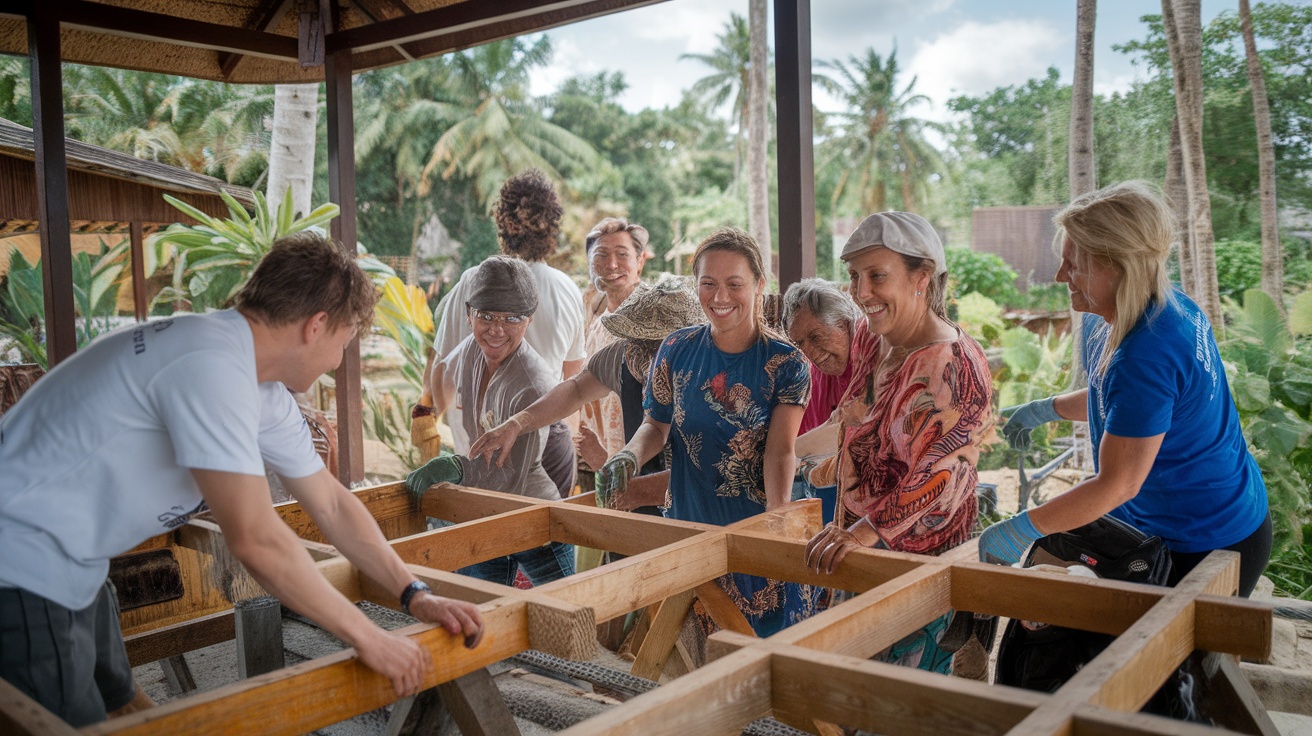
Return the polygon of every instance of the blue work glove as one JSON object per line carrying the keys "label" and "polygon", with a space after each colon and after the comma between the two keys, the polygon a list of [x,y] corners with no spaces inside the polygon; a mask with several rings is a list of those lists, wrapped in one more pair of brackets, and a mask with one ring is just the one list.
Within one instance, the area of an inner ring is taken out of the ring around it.
{"label": "blue work glove", "polygon": [[1023,451],[1030,447],[1032,431],[1040,425],[1061,419],[1054,407],[1054,396],[1003,409],[1000,414],[1008,420],[1002,429],[1004,436],[1012,448]]}
{"label": "blue work glove", "polygon": [[1010,565],[1017,563],[1030,545],[1043,536],[1032,523],[1026,511],[1006,520],[994,524],[985,529],[979,538],[978,553],[980,561],[993,564]]}
{"label": "blue work glove", "polygon": [[432,459],[424,465],[410,473],[407,477],[405,483],[407,490],[417,498],[421,498],[431,485],[443,482],[461,483],[463,479],[463,470],[459,457],[454,455],[444,455]]}
{"label": "blue work glove", "polygon": [[607,461],[596,475],[596,497],[598,506],[609,508],[615,508],[616,497],[627,489],[628,480],[637,473],[637,459],[634,453],[626,449],[622,449]]}

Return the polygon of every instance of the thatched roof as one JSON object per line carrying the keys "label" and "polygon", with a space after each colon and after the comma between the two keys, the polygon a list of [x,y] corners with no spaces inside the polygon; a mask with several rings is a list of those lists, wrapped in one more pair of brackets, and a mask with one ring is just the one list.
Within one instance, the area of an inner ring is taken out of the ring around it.
{"label": "thatched roof", "polygon": [[[335,50],[352,50],[352,69],[358,71],[398,64],[653,3],[659,0],[428,0],[337,0],[337,30],[324,36],[318,17],[319,0],[52,0],[36,0],[60,4],[62,59],[68,62],[150,71],[235,83],[274,83],[315,82],[324,80],[323,54]],[[25,17],[13,11],[0,10],[0,53],[27,54],[28,46]]]}
{"label": "thatched roof", "polygon": [[[191,220],[164,202],[160,193],[167,192],[210,214],[226,217],[227,207],[219,198],[219,192],[225,192],[250,209],[256,205],[252,190],[173,166],[136,158],[126,154],[66,138],[66,156],[69,173],[69,211],[75,232],[113,232],[125,229],[130,222],[143,223],[149,232],[155,225]],[[35,179],[33,130],[0,118],[0,234],[33,231],[37,227]]]}

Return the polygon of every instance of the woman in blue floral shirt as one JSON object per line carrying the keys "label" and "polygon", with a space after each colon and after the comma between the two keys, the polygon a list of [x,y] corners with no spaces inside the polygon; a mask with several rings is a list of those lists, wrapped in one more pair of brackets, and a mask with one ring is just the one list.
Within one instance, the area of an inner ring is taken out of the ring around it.
{"label": "woman in blue floral shirt", "polygon": [[[625,493],[629,476],[669,441],[673,455],[667,517],[725,526],[789,502],[795,466],[794,442],[810,393],[809,365],[800,351],[764,327],[761,301],[766,281],[757,243],[742,230],[726,228],[713,233],[700,244],[693,258],[699,301],[710,323],[678,330],[665,339],[654,360],[645,398],[646,421],[629,443],[602,468],[601,494]],[[718,581],[761,637],[769,635],[813,613],[813,589],[804,586],[734,573]]]}

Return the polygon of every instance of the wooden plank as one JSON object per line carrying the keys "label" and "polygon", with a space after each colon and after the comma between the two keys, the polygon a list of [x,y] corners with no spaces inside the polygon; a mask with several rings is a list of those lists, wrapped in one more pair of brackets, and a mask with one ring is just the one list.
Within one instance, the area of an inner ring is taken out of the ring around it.
{"label": "wooden plank", "polygon": [[[392,520],[414,520],[416,532],[424,529],[424,520],[402,482],[397,482],[353,490],[352,494],[363,504],[379,524]],[[301,538],[318,542],[327,541],[308,512],[296,500],[273,505],[276,512]]]}
{"label": "wooden plank", "polygon": [[1195,640],[1198,649],[1233,654],[1249,660],[1264,661],[1270,658],[1273,627],[1273,601],[1259,601],[1231,596],[1200,595],[1195,600]]}
{"label": "wooden plank", "polygon": [[83,0],[61,0],[63,26],[113,36],[152,41],[237,54],[245,54],[273,59],[297,61],[297,39],[276,34],[199,21],[174,15],[149,12]]}
{"label": "wooden plank", "polygon": [[184,655],[178,654],[158,661],[166,681],[176,694],[183,695],[195,691],[197,687],[188,664]]}
{"label": "wooden plank", "polygon": [[384,736],[427,736],[438,733],[449,714],[436,688],[432,688],[421,692],[414,696],[402,699],[393,705],[388,721]]}
{"label": "wooden plank", "polygon": [[937,564],[933,558],[920,555],[869,549],[862,549],[851,551],[833,574],[816,573],[805,565],[806,542],[779,538],[772,535],[756,532],[735,530],[729,533],[729,568],[734,572],[806,584],[836,588],[861,593],[926,564]]}
{"label": "wooden plank", "polygon": [[740,609],[733,602],[719,585],[712,581],[697,586],[694,591],[696,597],[710,616],[712,620],[721,630],[730,631],[749,636],[755,636],[754,631]]}
{"label": "wooden plank", "polygon": [[1073,736],[1159,736],[1164,733],[1173,736],[1235,736],[1235,732],[1223,728],[1171,720],[1156,716],[1103,710],[1092,706],[1077,707],[1069,732]]}
{"label": "wooden plank", "polygon": [[1108,647],[1072,677],[1053,697],[1023,720],[1013,732],[1018,736],[1023,734],[1044,735],[1069,731],[1077,708],[1086,703],[1120,710],[1137,711],[1194,649],[1193,628],[1194,597],[1202,593],[1233,592],[1238,584],[1238,554],[1230,552],[1214,552],[1196,567],[1133,625],[1120,634]]}
{"label": "wooden plank", "polygon": [[[235,733],[259,733],[268,736],[288,736],[305,733],[397,701],[391,682],[358,662],[352,649],[347,650],[271,673],[82,729],[84,736],[103,734],[148,735],[166,733],[184,733],[194,736],[218,736]],[[462,637],[450,635],[443,629],[421,624],[397,630],[431,651],[435,670],[424,682],[425,688],[451,680],[527,649],[527,603],[513,600],[482,605],[486,634],[477,649],[465,649]]]}
{"label": "wooden plank", "polygon": [[423,496],[419,504],[421,514],[426,517],[432,517],[459,523],[470,521],[532,506],[558,503],[514,494],[443,483],[429,489]]}
{"label": "wooden plank", "polygon": [[[245,29],[266,32],[271,32],[291,5],[291,0],[263,0],[257,7],[252,10],[244,27]],[[224,79],[230,78],[235,69],[245,57],[244,55],[225,52],[220,52],[218,56],[218,63],[220,71],[220,76]]]}
{"label": "wooden plank", "polygon": [[[777,717],[795,722],[819,719],[874,732],[936,735],[953,733],[1004,734],[1047,699],[1043,694],[959,678],[943,676],[903,667],[829,653],[766,644],[773,651],[771,684],[773,709]],[[684,680],[701,679],[697,674]]]}
{"label": "wooden plank", "polygon": [[788,503],[773,511],[769,511],[753,516],[725,527],[734,532],[744,531],[764,533],[796,541],[807,542],[825,526],[822,516],[822,503],[820,499],[804,499]]}
{"label": "wooden plank", "polygon": [[[517,589],[452,572],[423,567],[418,565],[408,565],[408,569],[420,580],[428,584],[437,595],[480,604],[503,597],[522,597]],[[400,610],[400,603],[396,591],[384,590],[380,584],[365,576],[360,576],[361,599],[396,610]]]}
{"label": "wooden plank", "polygon": [[42,281],[43,285],[46,348],[49,370],[77,351],[69,207],[68,180],[62,92],[60,23],[68,9],[67,3],[36,2],[27,20],[29,69],[32,106],[38,224],[40,233]]}
{"label": "wooden plank", "polygon": [[233,610],[229,609],[126,637],[125,642],[130,664],[134,667],[153,661],[164,659],[234,639],[236,634]]}
{"label": "wooden plank", "polygon": [[683,540],[700,533],[715,530],[715,526],[668,520],[652,516],[592,507],[581,507],[554,503],[551,507],[551,535],[554,540],[579,546],[605,550],[631,556]]}
{"label": "wooden plank", "polygon": [[16,736],[76,736],[77,731],[34,700],[4,679],[0,679],[0,733]]}
{"label": "wooden plank", "polygon": [[391,542],[392,549],[406,562],[438,569],[453,570],[487,560],[540,547],[551,541],[551,510],[542,505],[515,510],[483,519],[471,524],[462,524],[425,532]]}
{"label": "wooden plank", "polygon": [[771,653],[756,649],[747,649],[731,655],[629,701],[623,707],[614,708],[561,732],[560,736],[685,736],[689,734],[712,736],[737,736],[746,724],[769,714],[771,690]]}
{"label": "wooden plank", "polygon": [[235,637],[237,644],[238,677],[243,679],[282,669],[285,665],[282,620],[282,608],[279,600],[271,595],[238,602],[234,608]]}
{"label": "wooden plank", "polygon": [[1201,702],[1204,714],[1220,725],[1241,733],[1257,736],[1280,736],[1280,732],[1268,714],[1266,709],[1252,686],[1240,671],[1237,661],[1230,655],[1208,653],[1201,656],[1195,654],[1200,663],[1203,674]]}
{"label": "wooden plank", "polygon": [[134,221],[129,224],[130,250],[130,261],[134,310],[135,319],[139,322],[147,320],[148,315],[148,301],[147,297],[148,285],[144,270],[144,237],[142,223],[138,221]]}
{"label": "wooden plank", "polygon": [[631,667],[630,674],[657,682],[668,658],[672,653],[685,619],[691,606],[694,595],[692,589],[674,594],[663,601],[654,615],[648,632]]}
{"label": "wooden plank", "polygon": [[725,538],[722,534],[708,533],[631,557],[536,588],[541,594],[594,609],[597,621],[606,621],[714,579],[725,573],[727,562]]}
{"label": "wooden plank", "polygon": [[435,686],[445,707],[449,711],[463,736],[518,736],[520,731],[501,694],[487,669],[479,669],[449,682]]}

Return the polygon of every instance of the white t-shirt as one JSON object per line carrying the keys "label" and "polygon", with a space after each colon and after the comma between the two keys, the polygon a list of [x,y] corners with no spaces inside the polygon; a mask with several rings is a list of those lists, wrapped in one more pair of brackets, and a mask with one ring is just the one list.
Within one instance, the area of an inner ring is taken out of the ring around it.
{"label": "white t-shirt", "polygon": [[0,422],[0,586],[20,587],[74,610],[90,605],[107,575],[109,559],[152,537],[179,527],[205,506],[189,469],[204,469],[263,476],[266,464],[284,478],[302,478],[323,469],[296,403],[282,383],[257,383],[253,339],[248,322],[234,310],[204,315],[187,315],[125,327],[101,337],[41,378]]}
{"label": "white t-shirt", "polygon": [[[562,366],[564,362],[584,359],[586,355],[584,340],[584,309],[580,290],[564,272],[540,262],[526,262],[533,274],[538,293],[539,305],[524,337],[545,363],[555,383],[559,383],[563,375]],[[469,278],[477,266],[465,271],[434,317],[437,321],[434,348],[438,361],[446,358],[472,331],[465,315],[465,304],[468,298]],[[447,421],[457,440],[466,440],[459,411],[453,406],[448,412]]]}

